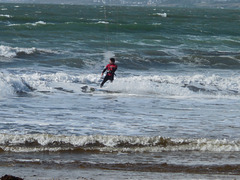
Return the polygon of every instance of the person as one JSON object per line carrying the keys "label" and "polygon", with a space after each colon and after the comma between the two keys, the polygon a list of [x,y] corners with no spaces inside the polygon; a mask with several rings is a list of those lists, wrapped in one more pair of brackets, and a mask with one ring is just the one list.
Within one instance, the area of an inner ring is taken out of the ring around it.
{"label": "person", "polygon": [[104,87],[103,86],[105,83],[106,82],[109,80],[112,82],[114,79],[115,72],[117,69],[117,65],[115,63],[115,58],[110,58],[109,64],[104,68],[101,75],[102,75],[102,77],[106,70],[107,72],[107,73],[102,82],[100,86],[100,87]]}

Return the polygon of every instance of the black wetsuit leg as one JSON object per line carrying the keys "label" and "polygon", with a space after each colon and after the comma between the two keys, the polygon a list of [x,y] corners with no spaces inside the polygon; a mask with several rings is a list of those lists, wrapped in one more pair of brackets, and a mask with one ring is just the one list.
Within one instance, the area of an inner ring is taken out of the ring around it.
{"label": "black wetsuit leg", "polygon": [[112,82],[114,80],[114,76],[110,76],[106,75],[100,86],[101,87],[109,80]]}

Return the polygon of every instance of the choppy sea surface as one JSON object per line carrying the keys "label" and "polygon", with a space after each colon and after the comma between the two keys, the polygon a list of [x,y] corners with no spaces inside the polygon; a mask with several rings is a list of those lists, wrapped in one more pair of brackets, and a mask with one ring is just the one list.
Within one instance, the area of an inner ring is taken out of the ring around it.
{"label": "choppy sea surface", "polygon": [[[160,177],[165,179],[180,178],[204,178],[214,179],[219,177],[230,178],[240,174],[240,110],[240,10],[196,9],[149,7],[128,7],[16,4],[0,4],[0,169],[3,174],[7,167],[65,168],[73,171],[91,169],[96,171],[114,172],[114,178],[156,179]],[[99,88],[102,70],[110,57],[116,57],[118,68],[114,82],[105,84],[104,88]]]}

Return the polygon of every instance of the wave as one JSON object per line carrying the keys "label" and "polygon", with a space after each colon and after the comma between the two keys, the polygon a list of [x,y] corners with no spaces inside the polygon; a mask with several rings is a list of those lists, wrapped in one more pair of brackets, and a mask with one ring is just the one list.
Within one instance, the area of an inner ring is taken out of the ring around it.
{"label": "wave", "polygon": [[[169,97],[175,96],[176,97],[190,97],[194,98],[201,97],[207,97],[238,98],[240,94],[240,78],[238,75],[226,77],[215,75],[209,75],[198,74],[194,75],[175,75],[177,76],[169,75],[140,76],[120,77],[116,76],[117,80],[112,83],[107,83],[101,92],[100,90],[93,93],[116,92],[131,96],[131,95]],[[87,85],[96,89],[101,81],[99,74],[89,74],[73,75],[61,72],[55,73],[44,74],[36,72],[19,74],[20,73],[10,73],[5,71],[0,74],[0,87],[5,87],[0,89],[0,97],[7,97],[10,95],[36,92],[48,92],[57,93],[61,90],[65,90],[65,92],[78,93],[86,93],[80,88]]]}
{"label": "wave", "polygon": [[235,69],[240,67],[240,63],[239,58],[240,53],[239,52],[225,51],[209,51],[193,50],[189,49],[187,50],[183,50],[184,56],[180,59],[184,62],[188,64],[192,64],[207,67],[226,68],[231,68]]}
{"label": "wave", "polygon": [[27,83],[26,82],[22,77],[10,74],[6,73],[8,72],[2,73],[1,71],[0,76],[0,98],[5,98],[15,94],[22,95],[26,94],[33,91],[34,89]]}
{"label": "wave", "polygon": [[34,48],[36,47],[28,48],[12,47],[8,46],[0,45],[0,57],[13,58],[19,58],[24,57],[30,55],[48,54],[56,54],[57,52],[50,50],[42,49]]}
{"label": "wave", "polygon": [[109,24],[109,22],[105,21],[98,21],[97,24]]}
{"label": "wave", "polygon": [[118,78],[117,83],[112,86],[109,86],[109,90],[123,92],[131,94],[146,95],[158,95],[167,96],[198,97],[196,96],[202,97],[203,95],[218,96],[226,96],[228,95],[239,96],[240,88],[239,90],[240,76],[232,77],[222,77],[214,75],[208,76],[202,75],[198,75],[188,76],[170,76],[166,75],[162,76],[154,75],[156,76],[139,76],[124,78]]}
{"label": "wave", "polygon": [[14,17],[13,16],[6,14],[0,14],[0,17],[10,18]]}
{"label": "wave", "polygon": [[157,152],[189,151],[216,152],[240,152],[240,141],[238,140],[232,141],[224,139],[189,139],[179,138],[175,139],[171,138],[167,138],[159,136],[150,137],[136,136],[121,136],[101,135],[79,136],[74,135],[70,136],[59,135],[43,134],[10,135],[8,134],[0,134],[0,149],[5,152],[39,152],[50,151],[54,152],[63,151],[73,151],[77,153],[86,152],[114,152],[139,153],[146,152],[144,153]]}
{"label": "wave", "polygon": [[[163,48],[159,50],[146,50],[141,52],[141,54],[134,52],[116,53],[116,57],[122,57],[120,62],[123,67],[129,69],[143,69],[141,68],[148,69],[154,67],[161,67],[165,65],[186,65],[192,67],[210,68],[229,69],[240,69],[240,52],[222,51],[213,51],[209,50],[209,51],[200,50],[184,49],[184,47],[176,47],[174,48]],[[127,41],[123,41],[124,44],[129,45],[133,45],[141,47],[151,46],[155,47],[154,46],[159,43],[157,41],[153,42],[146,42],[150,44],[141,44],[138,42]]]}
{"label": "wave", "polygon": [[156,16],[165,17],[163,18],[167,17],[167,13],[156,13],[152,15]]}
{"label": "wave", "polygon": [[47,23],[43,21],[38,21],[34,23],[26,23],[26,25],[30,25],[34,26],[41,25],[46,25]]}
{"label": "wave", "polygon": [[75,31],[79,32],[80,31],[84,31],[91,29],[91,32],[98,32],[99,34],[99,30],[102,32],[110,33],[114,32],[118,33],[120,32],[122,33],[131,31],[142,32],[150,31],[151,32],[158,32],[158,29],[156,29],[156,23],[158,24],[158,22],[153,23],[152,22],[146,23],[132,23],[134,24],[124,23],[114,22],[109,20],[97,19],[85,19],[78,21],[75,20],[71,21],[60,22],[56,21],[51,22],[51,20],[47,21],[38,20],[29,18],[29,19],[24,20],[27,22],[23,23],[19,23],[18,21],[10,22],[12,23],[8,22],[6,26],[11,30],[10,28],[12,27],[16,30],[26,30],[33,29],[37,30],[54,31],[64,31],[68,29],[74,32]]}
{"label": "wave", "polygon": [[[108,163],[104,162],[93,162],[95,161],[90,162],[82,161],[74,159],[70,160],[66,160],[60,159],[61,160],[51,159],[36,159],[35,157],[22,159],[22,157],[11,161],[8,158],[8,162],[2,161],[3,166],[8,167],[11,165],[16,164],[24,166],[35,165],[40,165],[47,168],[52,167],[57,167],[61,166],[62,170],[65,167],[74,169],[78,167],[85,169],[95,169],[114,170],[127,172],[132,171],[137,173],[139,172],[143,172],[174,173],[181,173],[199,174],[200,179],[202,179],[204,174],[210,174],[214,176],[211,179],[214,177],[218,177],[217,174],[226,174],[226,176],[223,175],[219,176],[222,179],[235,179],[239,176],[240,172],[240,164],[225,164],[227,163],[222,164],[198,165],[200,164],[195,165],[191,165],[184,163],[180,164],[174,163],[164,163],[158,162],[160,163],[135,162],[137,163],[129,162],[125,162],[121,159],[117,162],[112,162]],[[157,175],[153,178],[149,178],[149,174],[147,179],[159,179],[159,174],[155,174]],[[179,174],[176,175],[176,178],[172,178],[172,173],[170,179],[179,179]],[[116,172],[114,172],[114,178],[109,179],[116,179]],[[65,155],[61,154],[61,158]],[[142,176],[139,178],[142,179]],[[107,177],[109,178],[109,174]],[[210,178],[205,178],[208,179]]]}
{"label": "wave", "polygon": [[43,21],[39,21],[32,23],[18,24],[10,24],[6,25],[11,27],[12,26],[14,26],[27,27],[31,26],[35,26],[50,25],[54,25],[54,23],[47,23]]}

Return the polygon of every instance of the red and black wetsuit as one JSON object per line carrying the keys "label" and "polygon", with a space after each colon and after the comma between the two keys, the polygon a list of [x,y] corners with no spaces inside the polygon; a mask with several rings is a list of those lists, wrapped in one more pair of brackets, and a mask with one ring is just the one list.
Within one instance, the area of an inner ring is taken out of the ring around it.
{"label": "red and black wetsuit", "polygon": [[107,73],[105,77],[100,86],[101,88],[103,86],[106,81],[110,80],[112,82],[114,79],[115,72],[117,69],[117,65],[115,64],[108,64],[102,72],[103,74],[107,69]]}

